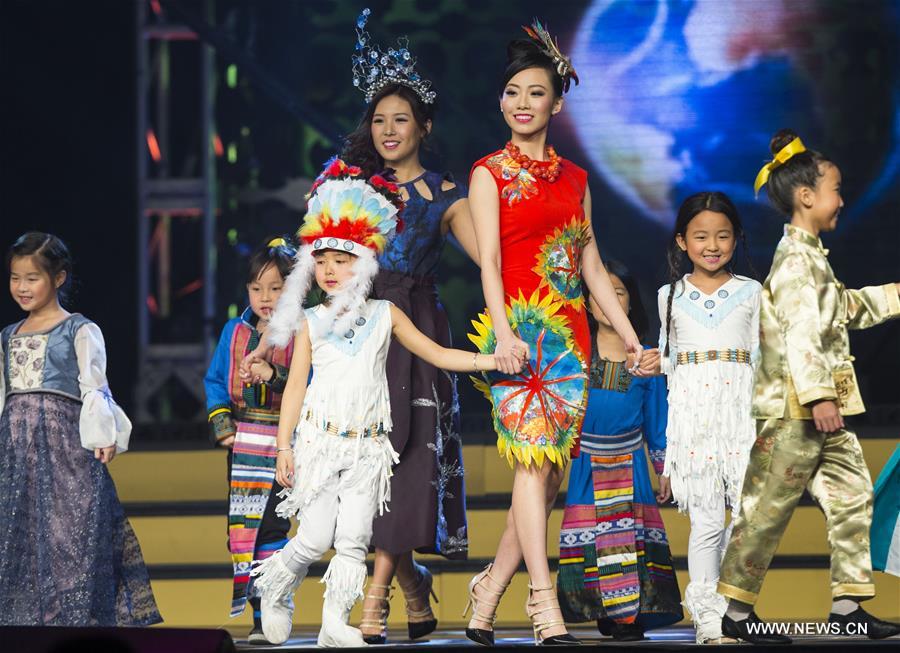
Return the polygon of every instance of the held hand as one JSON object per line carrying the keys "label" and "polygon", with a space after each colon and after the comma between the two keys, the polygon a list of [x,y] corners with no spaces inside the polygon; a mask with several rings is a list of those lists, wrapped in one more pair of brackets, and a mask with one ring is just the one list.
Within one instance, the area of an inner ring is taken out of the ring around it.
{"label": "held hand", "polygon": [[272,378],[273,370],[272,366],[264,360],[259,360],[259,361],[252,363],[250,367],[250,379],[252,383],[258,383],[265,382]]}
{"label": "held hand", "polygon": [[293,450],[284,450],[277,453],[276,466],[276,480],[282,487],[289,488],[293,488],[294,468]]}
{"label": "held hand", "polygon": [[639,369],[647,376],[659,375],[661,373],[660,356],[659,349],[655,348],[653,349],[645,350],[640,363]]}
{"label": "held hand", "polygon": [[266,355],[271,351],[272,347],[268,342],[267,335],[264,333],[257,348],[250,352],[242,359],[239,370],[240,378],[247,383],[252,377],[252,373],[251,369],[252,365],[264,360]]}
{"label": "held hand", "polygon": [[529,345],[514,335],[510,335],[505,338],[498,338],[494,355],[496,363],[497,369],[504,374],[516,374],[521,370],[523,362],[529,358],[530,349]]}
{"label": "held hand", "polygon": [[657,503],[661,505],[668,503],[672,497],[670,481],[669,477],[661,475],[658,477],[659,483],[659,490],[656,496]]}
{"label": "held hand", "polygon": [[114,444],[108,447],[95,448],[94,453],[94,458],[100,460],[102,464],[107,464],[112,461],[116,454],[116,445]]}
{"label": "held hand", "polygon": [[627,355],[628,372],[636,376],[648,376],[641,368],[641,362],[644,354],[644,350],[640,342],[635,337],[634,340],[625,340],[625,348]]}
{"label": "held hand", "polygon": [[235,440],[235,436],[233,435],[225,438],[219,441],[218,445],[224,448],[232,448],[234,444]]}
{"label": "held hand", "polygon": [[812,415],[817,430],[826,433],[832,433],[844,428],[844,422],[836,402],[831,400],[817,402],[812,408]]}

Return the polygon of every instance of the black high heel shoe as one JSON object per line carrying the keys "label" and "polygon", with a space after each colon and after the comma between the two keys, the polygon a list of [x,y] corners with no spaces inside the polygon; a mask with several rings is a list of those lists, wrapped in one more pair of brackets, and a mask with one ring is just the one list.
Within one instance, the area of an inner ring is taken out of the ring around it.
{"label": "black high heel shoe", "polygon": [[[495,621],[496,610],[500,600],[507,586],[500,583],[491,576],[492,562],[481,572],[472,578],[468,587],[469,600],[463,614],[464,618],[471,608],[473,620],[479,621],[493,625]],[[465,632],[466,637],[477,644],[484,646],[494,646],[494,631],[490,630],[466,627]],[[474,590],[476,586],[480,586],[481,598],[475,596]],[[491,602],[482,595],[489,594],[496,598]],[[493,587],[488,586],[484,581],[489,581]],[[486,607],[490,613],[482,610]]]}
{"label": "black high heel shoe", "polygon": [[[390,602],[392,587],[388,585],[368,584],[369,592],[365,599],[379,600],[380,604],[378,608],[362,608],[362,619],[360,623],[360,628],[379,628],[379,634],[367,634],[363,633],[363,640],[368,644],[386,644],[387,621],[390,611]],[[381,590],[380,596],[374,594],[371,590]]]}
{"label": "black high heel shoe", "polygon": [[[433,613],[429,600],[429,594],[437,604],[438,599],[433,589],[433,578],[428,569],[423,566],[414,563],[414,569],[418,574],[419,579],[411,590],[401,585],[401,589],[406,599],[406,609],[408,617],[416,618],[431,617],[423,621],[408,621],[408,634],[410,640],[419,639],[433,632],[436,628],[438,623]],[[410,599],[417,599],[425,603],[426,607],[420,610],[411,609],[409,603]]]}
{"label": "black high heel shoe", "polygon": [[[543,591],[553,591],[555,587],[535,588],[529,582],[529,593],[526,605],[526,613],[532,622],[534,634],[535,646],[576,646],[581,645],[581,641],[568,633],[545,637],[540,637],[543,631],[556,626],[565,625],[564,620],[551,618],[544,620],[540,617],[543,613],[560,611],[558,600],[555,593],[551,596],[543,599],[536,599],[533,593]],[[551,604],[546,607],[538,607],[542,604]]]}

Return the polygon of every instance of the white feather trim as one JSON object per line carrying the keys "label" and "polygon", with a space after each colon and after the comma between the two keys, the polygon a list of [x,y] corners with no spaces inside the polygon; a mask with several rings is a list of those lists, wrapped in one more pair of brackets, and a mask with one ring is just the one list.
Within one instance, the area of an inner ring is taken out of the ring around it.
{"label": "white feather trim", "polygon": [[363,311],[375,277],[378,271],[378,263],[373,251],[366,247],[362,247],[353,266],[353,275],[343,288],[331,295],[328,304],[324,306],[321,315],[326,324],[331,323],[331,332],[338,334],[343,334],[353,327]]}
{"label": "white feather trim", "polygon": [[311,245],[304,245],[297,252],[294,259],[294,265],[286,280],[268,327],[268,341],[273,345],[280,348],[286,347],[296,332],[302,331],[304,322],[303,303],[314,279],[315,260],[312,255],[313,249]]}

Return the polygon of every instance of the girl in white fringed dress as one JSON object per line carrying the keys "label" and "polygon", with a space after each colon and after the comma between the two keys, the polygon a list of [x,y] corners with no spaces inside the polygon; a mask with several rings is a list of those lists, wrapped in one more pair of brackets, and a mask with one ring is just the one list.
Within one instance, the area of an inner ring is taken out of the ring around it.
{"label": "girl in white fringed dress", "polygon": [[[697,643],[718,643],[721,639],[721,618],[726,606],[725,598],[716,592],[720,563],[731,532],[726,526],[726,510],[737,506],[750,451],[755,439],[755,427],[750,408],[754,363],[758,353],[760,283],[732,272],[731,262],[738,240],[744,240],[739,214],[726,195],[716,192],[704,192],[688,197],[679,209],[669,256],[671,282],[659,289],[661,371],[667,375],[669,390],[668,403],[667,448],[664,473],[670,480],[673,497],[680,511],[689,515],[691,526],[688,549],[689,583],[685,591],[684,604],[694,621]],[[693,265],[692,272],[681,277],[685,255]]]}

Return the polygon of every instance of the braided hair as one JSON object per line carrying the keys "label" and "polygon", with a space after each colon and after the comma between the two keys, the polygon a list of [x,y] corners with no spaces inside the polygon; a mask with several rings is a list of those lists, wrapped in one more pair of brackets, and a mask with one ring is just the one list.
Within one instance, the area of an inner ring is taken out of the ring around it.
{"label": "braided hair", "polygon": [[[709,211],[724,214],[731,224],[736,238],[742,246],[745,261],[752,277],[757,275],[749,258],[746,237],[737,208],[726,194],[718,191],[707,191],[691,195],[682,202],[677,215],[673,235],[667,250],[667,258],[669,269],[669,290],[666,313],[666,343],[663,355],[668,357],[670,349],[669,338],[671,326],[672,307],[677,285],[683,277],[687,254],[677,245],[677,236],[685,238],[688,225],[695,216],[704,211]],[[725,266],[728,272],[733,273],[733,257]]]}

